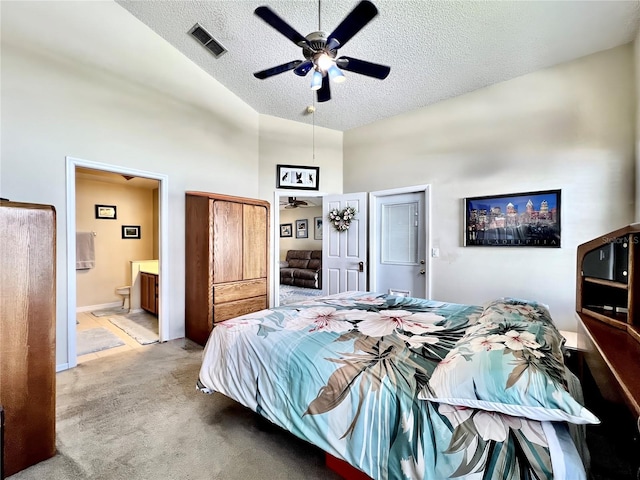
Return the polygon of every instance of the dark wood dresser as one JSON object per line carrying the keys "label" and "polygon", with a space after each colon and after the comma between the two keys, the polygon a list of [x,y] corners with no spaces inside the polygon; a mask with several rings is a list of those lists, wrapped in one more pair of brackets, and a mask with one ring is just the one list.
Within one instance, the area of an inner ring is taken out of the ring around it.
{"label": "dark wood dresser", "polygon": [[578,348],[582,353],[585,362],[603,398],[610,402],[627,406],[636,424],[636,428],[640,428],[640,223],[636,223],[606,234],[579,246],[577,252],[577,285],[576,308],[578,319]]}
{"label": "dark wood dresser", "polygon": [[19,203],[0,200],[0,403],[4,409],[4,458],[2,463],[5,475],[9,476],[29,466],[55,455],[55,374],[56,224],[55,209],[51,206]]}

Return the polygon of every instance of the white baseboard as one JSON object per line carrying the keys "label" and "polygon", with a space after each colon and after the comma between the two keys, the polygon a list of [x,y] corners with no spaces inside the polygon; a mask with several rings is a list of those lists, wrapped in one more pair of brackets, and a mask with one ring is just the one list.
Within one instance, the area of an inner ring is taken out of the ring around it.
{"label": "white baseboard", "polygon": [[76,310],[77,313],[82,312],[98,310],[102,309],[113,308],[118,307],[122,305],[122,302],[118,301],[119,302],[114,302],[102,304],[87,306],[77,307]]}
{"label": "white baseboard", "polygon": [[131,309],[130,308],[129,313],[137,313],[144,312],[144,309],[140,308],[138,309]]}
{"label": "white baseboard", "polygon": [[70,369],[69,368],[69,364],[67,363],[63,363],[65,364],[60,364],[56,366],[56,373],[60,372],[61,371]]}

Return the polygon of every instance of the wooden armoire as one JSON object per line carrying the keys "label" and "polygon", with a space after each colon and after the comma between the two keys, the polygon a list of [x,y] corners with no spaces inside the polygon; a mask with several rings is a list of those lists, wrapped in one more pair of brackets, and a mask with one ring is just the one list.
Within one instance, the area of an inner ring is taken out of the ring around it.
{"label": "wooden armoire", "polygon": [[202,345],[206,343],[214,323],[267,308],[269,289],[268,281],[269,265],[269,203],[261,200],[200,192],[186,192],[186,244],[185,319],[186,337]]}
{"label": "wooden armoire", "polygon": [[9,476],[25,468],[55,455],[55,379],[56,229],[56,216],[54,206],[29,204],[0,200],[0,402],[5,414],[3,467],[5,475]]}

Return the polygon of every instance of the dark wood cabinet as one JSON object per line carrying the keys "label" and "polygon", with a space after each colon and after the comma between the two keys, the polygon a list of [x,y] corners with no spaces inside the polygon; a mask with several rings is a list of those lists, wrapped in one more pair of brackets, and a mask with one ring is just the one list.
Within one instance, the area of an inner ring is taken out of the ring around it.
{"label": "dark wood cabinet", "polygon": [[140,272],[141,308],[155,315],[158,315],[158,275],[144,272]]}
{"label": "dark wood cabinet", "polygon": [[608,401],[625,404],[640,424],[640,223],[636,223],[604,235],[579,246],[577,254],[577,285],[576,308],[578,315],[578,346],[602,396]]}
{"label": "dark wood cabinet", "polygon": [[186,238],[185,325],[187,338],[204,345],[215,323],[266,308],[268,303],[269,241],[269,203],[261,200],[198,192],[186,192]]}
{"label": "dark wood cabinet", "polygon": [[4,410],[4,448],[2,465],[7,476],[55,455],[55,364],[56,236],[56,217],[53,206],[17,203],[0,200],[0,403]]}

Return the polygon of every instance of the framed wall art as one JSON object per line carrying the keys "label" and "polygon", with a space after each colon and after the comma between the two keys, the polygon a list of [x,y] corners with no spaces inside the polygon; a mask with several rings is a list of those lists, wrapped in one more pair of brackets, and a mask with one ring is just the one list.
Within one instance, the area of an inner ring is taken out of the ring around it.
{"label": "framed wall art", "polygon": [[296,238],[308,238],[308,220],[306,219],[302,219],[300,220],[296,220]]}
{"label": "framed wall art", "polygon": [[101,205],[95,204],[95,219],[117,219],[117,210],[115,205]]}
{"label": "framed wall art", "polygon": [[561,190],[549,190],[520,193],[495,195],[464,198],[464,246],[481,246],[538,247],[559,248],[561,244]]}
{"label": "framed wall art", "polygon": [[323,238],[323,230],[322,232],[323,224],[323,217],[314,217],[314,239],[317,240],[322,240]]}
{"label": "framed wall art", "polygon": [[286,224],[281,224],[280,227],[280,237],[292,237],[292,226],[291,222]]}
{"label": "framed wall art", "polygon": [[126,225],[122,225],[122,239],[141,239],[140,226]]}
{"label": "framed wall art", "polygon": [[280,189],[319,190],[319,167],[288,165],[277,165],[277,180],[276,187]]}

